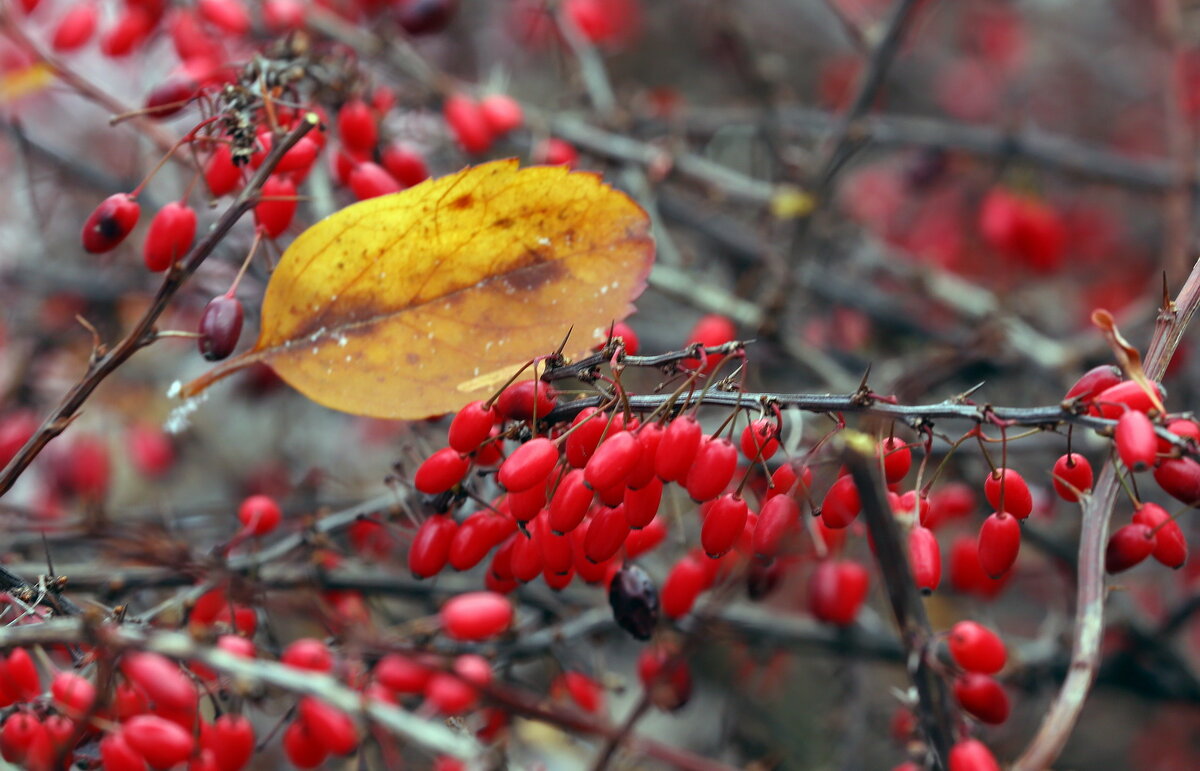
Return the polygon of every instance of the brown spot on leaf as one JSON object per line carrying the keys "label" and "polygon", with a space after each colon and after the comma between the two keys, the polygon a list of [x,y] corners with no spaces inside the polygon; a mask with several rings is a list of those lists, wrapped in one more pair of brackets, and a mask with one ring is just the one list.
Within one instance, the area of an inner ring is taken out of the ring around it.
{"label": "brown spot on leaf", "polygon": [[452,209],[458,210],[465,209],[471,206],[473,202],[473,197],[468,193],[457,198],[448,205]]}

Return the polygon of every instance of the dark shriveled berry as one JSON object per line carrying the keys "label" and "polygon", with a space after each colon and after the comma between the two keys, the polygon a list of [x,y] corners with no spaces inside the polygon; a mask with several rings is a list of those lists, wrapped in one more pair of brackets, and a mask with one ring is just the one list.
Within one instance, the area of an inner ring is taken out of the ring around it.
{"label": "dark shriveled berry", "polygon": [[637,640],[650,640],[658,621],[660,604],[657,587],[647,573],[636,565],[626,564],[614,576],[609,587],[609,600],[615,622]]}
{"label": "dark shriveled berry", "polygon": [[221,295],[209,302],[202,314],[199,325],[199,350],[207,361],[217,361],[228,357],[236,347],[241,333],[244,316],[243,307],[240,301],[233,297]]}

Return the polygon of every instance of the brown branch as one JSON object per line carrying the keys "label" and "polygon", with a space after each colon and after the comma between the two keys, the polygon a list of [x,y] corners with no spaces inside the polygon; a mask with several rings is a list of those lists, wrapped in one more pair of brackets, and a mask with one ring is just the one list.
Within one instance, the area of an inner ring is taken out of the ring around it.
{"label": "brown branch", "polygon": [[[1111,513],[1118,489],[1115,468],[1110,460],[1104,467],[1084,508],[1080,537],[1077,584],[1076,613],[1069,672],[1034,738],[1012,768],[1016,771],[1038,771],[1050,767],[1065,746],[1077,721],[1097,672],[1104,624],[1104,603],[1106,592],[1104,573],[1104,557]],[[1200,303],[1200,262],[1198,260],[1175,302],[1160,315],[1144,364],[1146,375],[1156,381],[1161,379],[1180,339]]]}
{"label": "brown branch", "polygon": [[47,416],[40,427],[0,473],[0,496],[4,495],[28,466],[52,439],[63,432],[95,389],[120,366],[155,339],[155,323],[176,293],[216,247],[238,220],[253,207],[260,188],[285,152],[317,125],[317,117],[310,114],[310,120],[300,121],[297,127],[278,141],[257,171],[203,240],[196,244],[189,253],[169,271],[149,307],[130,332],[110,350],[94,358],[84,376],[63,398],[58,407]]}
{"label": "brown branch", "polygon": [[898,627],[905,654],[905,664],[918,696],[917,714],[930,748],[934,766],[943,769],[948,767],[949,751],[954,742],[957,715],[943,676],[932,668],[930,647],[933,636],[922,599],[913,577],[902,535],[884,495],[877,471],[873,439],[860,434],[848,439],[842,458],[854,479],[862,504],[862,510],[873,545],[875,555]]}

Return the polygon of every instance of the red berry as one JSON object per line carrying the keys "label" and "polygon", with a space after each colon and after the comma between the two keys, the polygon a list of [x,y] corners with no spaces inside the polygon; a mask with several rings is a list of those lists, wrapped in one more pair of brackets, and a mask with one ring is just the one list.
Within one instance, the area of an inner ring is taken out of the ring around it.
{"label": "red berry", "polygon": [[440,713],[446,715],[456,715],[468,711],[478,702],[478,692],[476,688],[459,677],[448,673],[438,672],[433,675],[428,682],[424,691],[425,699]]}
{"label": "red berry", "polygon": [[1155,547],[1155,540],[1151,535],[1150,527],[1136,522],[1122,527],[1112,534],[1106,548],[1105,557],[1105,565],[1107,573],[1114,574],[1132,568],[1141,562],[1153,552]]}
{"label": "red berry", "polygon": [[301,720],[297,720],[288,726],[283,735],[282,744],[286,756],[293,765],[301,769],[311,769],[321,765],[329,755],[327,748],[313,736]]}
{"label": "red berry", "polygon": [[768,460],[775,455],[779,447],[778,429],[774,421],[766,418],[761,418],[747,425],[741,434],[740,445],[742,453],[751,462]]}
{"label": "red berry", "polygon": [[[1133,410],[1141,412],[1148,412],[1155,407],[1149,395],[1137,381],[1128,380],[1119,383],[1104,390],[1095,397],[1096,404],[1092,409],[1092,413],[1097,413],[1102,417],[1110,419],[1117,419],[1128,410]],[[1155,383],[1154,387],[1161,400],[1162,394],[1162,387]]]}
{"label": "red berry", "polygon": [[690,668],[684,659],[666,646],[658,645],[645,648],[638,657],[638,670],[639,678],[652,703],[659,709],[666,711],[674,711],[683,707],[690,699],[693,687]]}
{"label": "red berry", "polygon": [[[637,355],[640,346],[639,339],[633,329],[625,321],[615,322],[611,330],[611,339],[621,341],[624,347],[625,354],[630,356]],[[598,345],[597,350],[604,346]]]}
{"label": "red berry", "polygon": [[697,502],[712,500],[722,493],[730,483],[736,471],[738,454],[737,450],[728,439],[709,437],[700,444],[686,478],[686,488],[690,497]]}
{"label": "red berry", "polygon": [[1118,454],[1126,468],[1133,472],[1142,471],[1153,466],[1157,458],[1158,439],[1155,433],[1155,427],[1145,413],[1134,410],[1128,410],[1118,419],[1114,434],[1114,441]]}
{"label": "red berry", "polygon": [[198,347],[204,358],[209,361],[217,361],[228,357],[236,347],[240,338],[244,317],[243,305],[237,298],[226,295],[219,295],[209,302],[202,313],[199,325]]}
{"label": "red berry", "polygon": [[532,380],[522,380],[507,387],[497,398],[495,405],[496,411],[504,420],[529,421],[536,417],[541,420],[556,406],[558,395],[554,388],[545,382]]}
{"label": "red berry", "polygon": [[295,184],[289,178],[272,176],[262,185],[259,202],[254,209],[255,221],[268,238],[276,238],[286,230],[294,217],[297,205]]}
{"label": "red berry", "polygon": [[1163,460],[1154,471],[1154,478],[1162,490],[1178,500],[1190,505],[1200,502],[1200,464],[1190,458],[1181,458]]}
{"label": "red berry", "polygon": [[[710,314],[701,318],[692,329],[684,345],[698,343],[705,347],[713,347],[722,345],[737,339],[737,331],[732,321],[722,315]],[[694,358],[688,358],[681,362],[684,366],[694,369],[700,366],[700,359]],[[718,359],[710,358],[704,371],[711,372],[716,365]]]}
{"label": "red berry", "polygon": [[651,481],[639,488],[626,488],[623,497],[623,506],[625,518],[630,528],[639,529],[647,526],[654,518],[660,506],[664,488],[663,482],[655,476]]}
{"label": "red berry", "polygon": [[585,484],[583,469],[573,469],[561,479],[550,503],[547,524],[554,533],[568,533],[575,529],[582,521],[594,498],[594,491]]}
{"label": "red berry", "polygon": [[196,227],[196,212],[190,207],[180,202],[172,202],[163,206],[151,221],[144,245],[143,255],[145,264],[148,269],[155,272],[165,270],[177,260],[186,255],[194,239]]}
{"label": "red berry", "polygon": [[710,575],[707,568],[691,555],[686,555],[672,567],[663,583],[660,594],[662,610],[668,618],[679,618],[689,613],[699,595],[708,588],[711,582]]}
{"label": "red berry", "polygon": [[493,592],[474,592],[459,595],[449,600],[441,609],[440,616],[443,630],[452,638],[467,641],[477,641],[491,638],[499,635],[509,628],[513,619],[513,607],[507,598]]}
{"label": "red berry", "polygon": [[856,562],[848,561],[828,560],[820,563],[809,580],[808,593],[810,610],[818,620],[840,626],[851,626],[867,594],[869,578],[866,568]]}
{"label": "red berry", "polygon": [[202,732],[202,741],[213,754],[216,767],[222,771],[238,771],[248,764],[255,750],[255,732],[252,722],[242,715],[227,713],[213,721],[212,730],[206,734]]}
{"label": "red berry", "polygon": [[274,174],[291,174],[299,176],[307,175],[320,151],[318,141],[314,139],[312,134],[300,138],[294,145],[285,152],[273,170]]}
{"label": "red berry", "polygon": [[1182,530],[1178,524],[1162,507],[1152,503],[1144,503],[1133,516],[1133,522],[1147,526],[1155,533],[1153,557],[1161,563],[1172,568],[1179,568],[1186,562],[1188,550],[1187,543]]}
{"label": "red berry", "polygon": [[419,151],[401,143],[395,143],[384,149],[381,156],[382,164],[389,174],[405,188],[413,186],[429,178],[428,168],[424,158]]}
{"label": "red berry", "polygon": [[197,9],[204,20],[226,32],[234,36],[241,36],[250,30],[251,22],[249,13],[244,5],[238,0],[198,0]]}
{"label": "red berry", "polygon": [[556,681],[551,690],[564,690],[577,705],[586,712],[593,714],[600,714],[604,709],[605,703],[603,686],[595,680],[580,672],[572,671],[565,671]]}
{"label": "red berry", "polygon": [[105,771],[145,771],[147,767],[146,758],[128,743],[123,731],[118,731],[103,737],[99,745],[100,757]]}
{"label": "red berry", "polygon": [[448,431],[448,445],[463,454],[476,451],[483,442],[489,438],[491,430],[496,421],[497,415],[494,406],[488,406],[482,401],[474,401],[461,408],[452,421]]}
{"label": "red berry", "polygon": [[565,166],[571,169],[577,168],[579,153],[574,146],[564,140],[554,137],[550,137],[536,144],[531,153],[533,162],[551,166]]}
{"label": "red berry", "polygon": [[627,559],[634,559],[653,550],[663,543],[667,535],[667,530],[662,518],[656,518],[640,530],[633,530],[627,538],[624,547]]}
{"label": "red berry", "polygon": [[939,586],[941,575],[941,557],[938,543],[932,531],[916,524],[909,532],[908,542],[910,563],[916,585],[925,594],[931,593]]}
{"label": "red berry", "polygon": [[637,465],[642,451],[641,445],[633,434],[628,431],[619,431],[609,436],[595,451],[584,467],[584,479],[593,490],[606,490],[623,483]]}
{"label": "red berry", "polygon": [[53,34],[52,45],[55,50],[61,53],[75,50],[86,44],[92,37],[95,31],[98,15],[96,4],[93,0],[82,0],[69,8],[62,16]]}
{"label": "red berry", "polygon": [[176,663],[158,654],[150,652],[135,652],[126,655],[121,661],[121,670],[126,677],[140,688],[153,702],[156,708],[185,712],[195,711],[199,694],[192,680],[185,675]]}
{"label": "red berry", "polygon": [[991,506],[998,511],[1005,511],[1020,519],[1028,517],[1032,511],[1033,505],[1032,495],[1027,484],[1021,475],[1012,469],[999,468],[994,472],[989,474],[984,483],[985,496]]}
{"label": "red berry", "polygon": [[268,534],[276,529],[282,521],[282,511],[278,504],[271,497],[264,495],[254,495],[243,500],[238,509],[237,516],[242,525],[243,531],[251,535],[260,536]]}
{"label": "red berry", "polygon": [[895,484],[903,480],[911,468],[912,460],[912,452],[904,441],[895,437],[889,437],[881,442],[878,448],[878,452],[883,458],[884,473],[887,484]]}
{"label": "red berry", "polygon": [[192,754],[195,744],[193,736],[188,730],[171,721],[155,715],[137,715],[124,723],[121,730],[128,745],[143,755],[151,766],[158,769],[165,769],[186,761]]}
{"label": "red berry", "polygon": [[462,94],[454,94],[446,98],[443,107],[443,113],[448,126],[463,150],[470,154],[479,154],[484,152],[491,146],[493,139],[492,131],[478,103],[470,97]]}
{"label": "red berry", "polygon": [[356,199],[360,201],[398,192],[403,188],[391,175],[386,169],[372,162],[364,162],[356,165],[349,175],[348,184]]}
{"label": "red berry", "polygon": [[330,672],[333,667],[333,654],[325,643],[319,640],[308,638],[301,638],[289,644],[280,657],[280,662],[296,669],[319,672]]}
{"label": "red berry", "polygon": [[169,78],[151,91],[147,96],[144,105],[145,112],[155,120],[163,120],[180,113],[196,95],[198,90],[198,83],[189,76],[178,76]]}
{"label": "red berry", "polygon": [[232,151],[229,145],[223,143],[217,145],[205,164],[204,175],[206,183],[214,196],[219,197],[232,193],[242,185],[242,173],[232,160]]}
{"label": "red berry", "polygon": [[421,693],[425,688],[432,674],[431,670],[412,657],[394,653],[383,656],[376,665],[373,673],[376,680],[390,690],[399,695]]}
{"label": "red berry", "polygon": [[619,506],[615,508],[600,507],[600,511],[592,518],[584,539],[584,554],[591,563],[600,564],[614,556],[620,549],[629,535],[630,529],[623,508]]}
{"label": "red berry", "polygon": [[1001,591],[1007,583],[1011,573],[1007,573],[999,579],[993,579],[984,572],[980,562],[977,540],[967,535],[957,537],[951,546],[950,573],[951,582],[957,591],[975,594],[985,598],[992,598]]}
{"label": "red berry", "polygon": [[112,250],[124,240],[136,225],[140,216],[140,206],[130,194],[118,193],[107,198],[86,218],[81,234],[82,244],[85,250],[91,253],[102,253]]}
{"label": "red berry", "polygon": [[1000,767],[991,752],[980,741],[973,739],[967,739],[957,743],[951,748],[949,760],[949,771],[1000,771]]}
{"label": "red berry", "polygon": [[709,507],[702,526],[701,535],[701,544],[706,554],[711,558],[718,558],[733,548],[745,529],[749,511],[747,503],[738,494],[726,494],[717,498]]}
{"label": "red berry", "polygon": [[348,755],[358,746],[358,736],[354,722],[347,714],[313,696],[303,696],[299,703],[299,721],[303,723],[306,732],[329,753],[333,755]]}
{"label": "red berry", "polygon": [[497,477],[501,485],[510,492],[518,492],[529,489],[545,481],[559,460],[558,448],[552,441],[544,437],[538,437],[527,442],[515,450],[501,465]]}
{"label": "red berry", "polygon": [[1078,379],[1064,397],[1064,401],[1076,400],[1085,403],[1091,401],[1100,393],[1121,382],[1121,374],[1119,369],[1110,365],[1101,365],[1090,370]]}
{"label": "red berry", "polygon": [[131,53],[144,42],[153,28],[155,22],[143,9],[136,7],[127,7],[117,18],[115,22],[101,37],[99,46],[102,54],[111,58],[123,57]]}
{"label": "red berry", "polygon": [[572,541],[570,537],[551,532],[547,523],[548,517],[544,515],[537,518],[534,522],[536,530],[536,539],[541,548],[544,569],[550,573],[560,575],[567,573],[573,569],[574,559]]}
{"label": "red berry", "polygon": [[771,559],[779,554],[788,537],[799,531],[800,509],[794,499],[787,495],[777,495],[768,499],[761,508],[753,534],[753,548],[756,555],[763,559]]}
{"label": "red berry", "polygon": [[510,568],[515,579],[523,584],[533,580],[543,572],[543,553],[534,528],[530,528],[528,534],[524,532],[518,532],[515,537],[510,559]]}
{"label": "red berry", "polygon": [[1010,714],[1010,704],[1007,695],[997,681],[985,674],[968,673],[955,680],[954,693],[962,708],[984,723],[993,724],[1003,724]]}
{"label": "red berry", "polygon": [[827,493],[821,505],[821,518],[826,527],[833,529],[839,529],[847,527],[856,519],[861,510],[861,502],[859,493],[851,475],[845,475],[838,478]]}
{"label": "red berry", "polygon": [[450,557],[452,544],[459,528],[452,517],[445,515],[433,515],[426,519],[417,530],[408,553],[408,566],[413,575],[418,578],[428,578],[438,574],[445,566]]}
{"label": "red berry", "polygon": [[520,127],[524,122],[523,110],[518,102],[510,96],[503,94],[491,94],[480,100],[479,109],[493,136],[502,136]]}
{"label": "red berry", "polygon": [[655,458],[655,466],[658,476],[666,482],[675,482],[684,479],[690,469],[698,451],[703,434],[701,424],[690,414],[676,418],[669,423],[663,433]]}
{"label": "red berry", "polygon": [[1056,462],[1053,471],[1053,484],[1056,491],[1063,500],[1070,502],[1078,502],[1081,493],[1085,493],[1091,490],[1094,477],[1092,466],[1085,457],[1077,453],[1063,454]]}
{"label": "red berry", "polygon": [[447,447],[435,452],[421,464],[414,477],[414,487],[419,491],[428,495],[436,495],[450,490],[459,484],[470,468],[470,460],[451,447]]}
{"label": "red berry", "polygon": [[306,23],[307,5],[299,0],[264,0],[262,7],[262,14],[264,23],[268,29],[276,34],[301,28]]}
{"label": "red berry", "polygon": [[991,630],[973,621],[962,621],[955,624],[947,637],[950,654],[958,665],[967,671],[985,674],[994,674],[1002,669],[1006,662],[1006,648],[1002,640]]}
{"label": "red berry", "polygon": [[978,555],[980,564],[986,574],[995,580],[1008,572],[1017,559],[1020,546],[1020,524],[1016,517],[1002,511],[991,514],[981,527],[978,543]]}

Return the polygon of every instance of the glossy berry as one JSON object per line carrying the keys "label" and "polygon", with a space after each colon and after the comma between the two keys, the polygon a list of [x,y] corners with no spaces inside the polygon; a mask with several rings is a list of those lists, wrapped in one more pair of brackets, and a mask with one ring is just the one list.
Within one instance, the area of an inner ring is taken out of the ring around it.
{"label": "glossy berry", "polygon": [[251,21],[249,13],[245,6],[238,0],[198,0],[197,9],[203,19],[209,23],[234,36],[242,36],[250,29]]}
{"label": "glossy berry", "polygon": [[1105,568],[1108,573],[1113,574],[1132,568],[1152,554],[1156,543],[1151,534],[1151,528],[1143,524],[1132,523],[1119,528],[1111,536],[1105,550]]}
{"label": "glossy berry", "polygon": [[955,591],[976,595],[986,599],[996,596],[1006,585],[1012,573],[1007,573],[999,579],[993,579],[986,574],[980,562],[977,539],[967,535],[961,535],[952,542],[950,553],[950,579]]}
{"label": "glossy berry", "polygon": [[818,620],[838,626],[851,626],[868,592],[869,577],[866,569],[855,561],[827,560],[819,563],[809,580],[808,589],[809,609]]}
{"label": "glossy berry", "polygon": [[447,515],[434,515],[427,518],[418,529],[408,552],[408,566],[415,578],[428,578],[438,574],[445,566],[450,557],[451,547],[459,529],[453,518]]}
{"label": "glossy berry", "polygon": [[1089,402],[1102,392],[1122,381],[1120,370],[1111,365],[1101,365],[1090,370],[1078,379],[1064,397],[1064,401],[1076,400],[1080,402]]}
{"label": "glossy berry", "polygon": [[106,198],[89,216],[84,223],[81,235],[82,244],[85,250],[91,253],[102,253],[112,250],[124,240],[136,225],[140,216],[140,206],[130,194],[119,193]]}
{"label": "glossy berry", "polygon": [[711,500],[721,494],[732,480],[737,468],[738,451],[728,439],[709,437],[700,444],[686,478],[686,488],[689,495],[694,501],[701,502]]}
{"label": "glossy berry", "polygon": [[690,667],[684,659],[668,647],[663,645],[654,645],[645,648],[639,656],[637,665],[639,678],[652,703],[660,710],[675,711],[686,705],[691,697],[693,686]]}
{"label": "glossy berry", "polygon": [[559,455],[557,446],[550,440],[544,437],[538,437],[527,442],[516,449],[501,465],[497,477],[501,485],[510,492],[521,492],[545,481],[558,461]]}
{"label": "glossy berry", "polygon": [[821,509],[821,518],[826,527],[833,529],[839,529],[847,527],[856,519],[861,510],[861,500],[856,486],[851,475],[845,475],[838,478],[831,487],[822,502]]}
{"label": "glossy berry", "polygon": [[1187,543],[1183,532],[1179,525],[1164,508],[1152,503],[1144,503],[1133,516],[1133,522],[1149,527],[1154,534],[1155,547],[1152,553],[1155,559],[1168,567],[1179,568],[1186,562],[1188,551]]}
{"label": "glossy berry", "polygon": [[401,695],[419,693],[423,692],[433,672],[418,660],[404,654],[392,653],[381,658],[373,670],[373,676],[381,684],[395,693]]}
{"label": "glossy berry", "polygon": [[493,142],[492,130],[479,105],[473,98],[462,94],[454,94],[446,98],[443,107],[443,115],[453,135],[463,150],[470,154],[479,154],[485,152]]}
{"label": "glossy berry", "polygon": [[304,26],[306,19],[306,4],[298,0],[265,0],[262,4],[262,15],[264,23],[268,30],[277,34],[298,29]]}
{"label": "glossy berry", "polygon": [[670,570],[661,588],[660,597],[663,612],[669,618],[679,618],[689,613],[700,594],[711,584],[709,570],[692,555],[685,555]]}
{"label": "glossy berry", "polygon": [[357,200],[361,201],[398,192],[403,188],[386,169],[379,165],[371,162],[364,162],[356,165],[348,177],[348,185]]}
{"label": "glossy berry", "polygon": [[1181,457],[1163,460],[1154,471],[1155,480],[1162,490],[1178,500],[1190,505],[1200,502],[1200,464],[1190,458]]}
{"label": "glossy berry", "polygon": [[527,522],[533,519],[547,504],[547,488],[551,480],[549,476],[528,489],[516,492],[510,492],[506,498],[509,512],[517,522]]}
{"label": "glossy berry", "polygon": [[441,609],[440,616],[442,627],[446,634],[455,639],[467,641],[477,641],[491,638],[499,635],[509,628],[513,619],[513,607],[507,598],[492,592],[474,592],[459,595],[449,600]]}
{"label": "glossy berry", "polygon": [[452,421],[448,431],[448,445],[463,454],[476,451],[483,442],[489,438],[491,430],[496,421],[497,414],[493,406],[488,406],[482,401],[474,401],[461,408]]}
{"label": "glossy berry", "polygon": [[129,746],[140,753],[152,767],[165,769],[187,760],[193,752],[195,741],[191,733],[176,723],[156,715],[138,715],[125,722],[122,727],[122,733]]}
{"label": "glossy berry", "polygon": [[767,500],[762,506],[754,529],[752,542],[754,553],[761,559],[768,560],[778,555],[789,537],[799,532],[800,510],[795,500],[787,495],[777,495]]}
{"label": "glossy berry", "polygon": [[222,771],[237,771],[247,766],[255,751],[255,731],[252,723],[244,716],[232,713],[227,713],[213,720],[212,730],[206,734],[202,732],[202,737],[211,737],[204,745],[213,752],[216,767]]}
{"label": "glossy berry", "polygon": [[428,682],[424,691],[424,695],[427,701],[431,705],[440,713],[446,715],[456,715],[470,710],[479,700],[478,690],[472,685],[461,678],[448,673],[438,672],[433,675]]}
{"label": "glossy berry", "polygon": [[596,450],[585,466],[584,479],[593,490],[606,490],[624,482],[640,460],[642,448],[635,436],[628,431],[619,431],[609,436]]}
{"label": "glossy berry", "polygon": [[147,767],[146,758],[129,744],[123,732],[119,731],[104,736],[99,745],[100,757],[105,771],[144,771]]}
{"label": "glossy berry", "polygon": [[1153,424],[1145,413],[1134,410],[1128,410],[1118,419],[1114,434],[1114,443],[1123,464],[1131,471],[1142,471],[1153,466],[1157,458],[1158,441]]}
{"label": "glossy berry", "polygon": [[[712,347],[719,346],[737,339],[736,327],[731,320],[724,316],[716,314],[710,314],[699,319],[691,331],[686,341],[686,345],[697,343],[705,347]],[[694,369],[700,366],[700,359],[690,358],[682,361],[684,366]],[[705,368],[705,372],[711,372],[716,365],[719,357],[710,357]]]}
{"label": "glossy berry", "polygon": [[121,671],[130,681],[138,686],[149,698],[157,708],[183,712],[195,711],[199,694],[193,681],[182,672],[177,664],[163,656],[150,652],[134,652],[123,657],[121,661]]}
{"label": "glossy berry", "polygon": [[349,149],[363,153],[373,152],[378,140],[378,126],[370,108],[363,100],[357,98],[346,102],[338,112],[337,121],[338,132],[342,142]]}
{"label": "glossy berry", "polygon": [[573,170],[578,164],[579,154],[575,147],[566,141],[556,137],[550,137],[536,144],[531,153],[533,162],[551,166],[565,166]]}
{"label": "glossy berry", "polygon": [[556,406],[558,395],[555,389],[546,382],[532,380],[521,380],[505,388],[497,398],[495,404],[496,411],[500,417],[507,420],[526,421],[532,420],[536,416],[539,420],[547,415]]}
{"label": "glossy berry", "polygon": [[663,482],[656,476],[640,488],[626,488],[623,497],[623,507],[626,520],[631,529],[640,529],[646,527],[655,518],[661,502],[664,488]]}
{"label": "glossy berry", "polygon": [[128,55],[141,46],[153,28],[153,20],[146,11],[138,7],[126,7],[116,18],[112,25],[101,36],[99,46],[101,53],[110,58],[116,58]]}
{"label": "glossy berry", "polygon": [[522,583],[527,583],[535,579],[544,569],[544,561],[543,552],[535,528],[530,528],[528,534],[524,532],[518,532],[515,537],[510,559],[510,567],[514,579]]}
{"label": "glossy berry", "polygon": [[[1110,387],[1097,395],[1095,399],[1096,404],[1092,411],[1103,417],[1110,419],[1118,419],[1128,410],[1134,410],[1142,412],[1148,412],[1155,407],[1148,393],[1136,381],[1127,380]],[[1163,393],[1161,386],[1154,382],[1154,387],[1161,399]]]}
{"label": "glossy berry", "polygon": [[237,190],[242,185],[242,172],[234,163],[232,157],[232,150],[228,144],[218,144],[206,162],[204,169],[204,177],[211,193],[216,197],[227,195]]}
{"label": "glossy berry", "polygon": [[244,318],[243,304],[237,298],[226,295],[219,295],[209,302],[202,313],[199,325],[198,347],[203,357],[209,361],[216,361],[226,358],[235,350],[241,335]]}
{"label": "glossy berry", "polygon": [[301,720],[290,723],[283,734],[282,745],[284,753],[291,764],[301,769],[311,769],[320,766],[327,758],[329,753],[325,746],[314,737]]}
{"label": "glossy berry", "polygon": [[984,723],[995,725],[1005,723],[1010,713],[1010,703],[1007,695],[997,681],[988,675],[975,673],[968,673],[957,678],[954,684],[954,693],[962,708]]}
{"label": "glossy berry", "polygon": [[966,739],[955,744],[951,749],[949,759],[949,771],[1000,771],[1000,766],[992,754],[983,743],[975,739]]}
{"label": "glossy berry", "polygon": [[1004,510],[1019,519],[1027,518],[1032,511],[1033,505],[1032,495],[1026,482],[1019,473],[1011,469],[998,468],[995,472],[988,475],[984,483],[985,496],[992,508],[998,511]]}
{"label": "glossy berry", "polygon": [[600,564],[614,556],[623,545],[630,531],[623,509],[619,507],[613,508],[601,507],[599,512],[592,518],[584,539],[584,553],[588,561],[594,564]]}
{"label": "glossy berry", "polygon": [[430,174],[423,155],[417,150],[402,143],[394,143],[383,150],[381,157],[382,165],[396,181],[406,188],[413,186],[429,178]]}
{"label": "glossy berry", "polygon": [[912,464],[912,455],[911,450],[904,441],[895,437],[890,437],[880,442],[878,452],[883,458],[884,473],[887,484],[895,484],[901,481],[908,473]]}
{"label": "glossy berry", "polygon": [[1064,500],[1070,502],[1078,502],[1081,493],[1089,492],[1095,479],[1091,463],[1083,456],[1077,453],[1068,453],[1060,457],[1056,462],[1053,469],[1053,483],[1056,493]]}
{"label": "glossy berry", "polygon": [[986,519],[981,528],[978,541],[978,552],[979,562],[985,573],[992,578],[996,579],[1008,572],[1017,559],[1020,546],[1020,524],[1017,518],[1005,512],[995,512]]}
{"label": "glossy berry", "polygon": [[52,38],[52,45],[55,51],[62,53],[75,50],[85,45],[92,37],[96,29],[98,14],[96,3],[92,0],[81,0],[70,7],[61,17],[54,31]]}
{"label": "glossy berry", "polygon": [[725,494],[713,501],[703,522],[701,533],[701,544],[706,554],[711,558],[718,558],[733,548],[744,531],[749,513],[747,503],[738,494]]}
{"label": "glossy berry", "polygon": [[331,755],[346,755],[354,751],[358,744],[357,730],[353,721],[347,714],[313,696],[303,696],[299,703],[298,716],[308,734]]}
{"label": "glossy berry", "polygon": [[11,689],[17,698],[23,700],[30,700],[41,694],[42,690],[40,676],[31,656],[25,648],[14,648],[0,667],[0,672],[4,672],[5,686]]}
{"label": "glossy berry", "polygon": [[156,272],[164,270],[188,253],[194,239],[197,220],[195,210],[181,202],[170,202],[159,210],[151,221],[143,249],[143,257],[147,269]]}
{"label": "glossy berry", "polygon": [[1006,648],[1002,640],[991,630],[973,621],[962,621],[955,624],[947,638],[950,654],[958,665],[969,672],[993,675],[1004,667],[1007,657]]}
{"label": "glossy berry", "polygon": [[144,104],[144,108],[149,116],[157,120],[163,120],[180,113],[195,96],[199,85],[191,78],[187,76],[169,78],[153,89],[147,96]]}
{"label": "glossy berry", "polygon": [[916,585],[923,593],[928,594],[935,590],[940,583],[941,573],[941,557],[938,542],[932,531],[916,524],[909,532],[908,543],[910,564]]}
{"label": "glossy berry", "polygon": [[297,669],[318,672],[330,672],[333,667],[333,655],[328,646],[322,641],[310,638],[302,638],[294,641],[285,648],[280,658],[280,662]]}
{"label": "glossy berry", "polygon": [[556,533],[568,533],[574,530],[583,520],[594,498],[594,491],[585,484],[583,469],[573,469],[565,475],[559,483],[550,503],[547,523],[550,529]]}
{"label": "glossy berry", "polygon": [[570,430],[566,437],[564,447],[566,459],[570,465],[576,468],[583,468],[595,452],[604,436],[611,432],[608,416],[602,414],[593,406],[580,411],[572,421]]}
{"label": "glossy berry", "polygon": [[275,238],[281,235],[291,223],[297,209],[296,190],[295,184],[289,178],[272,176],[262,185],[259,202],[254,209],[255,221],[268,238]]}
{"label": "glossy berry", "polygon": [[699,422],[692,415],[685,415],[672,420],[665,429],[657,450],[655,460],[655,467],[657,475],[666,482],[675,482],[685,478],[692,465],[701,443],[703,431]]}
{"label": "glossy berry", "polygon": [[450,446],[435,452],[421,464],[414,477],[414,487],[419,491],[428,495],[436,495],[452,489],[460,483],[470,467],[469,459]]}
{"label": "glossy berry", "polygon": [[660,608],[658,589],[648,574],[638,566],[626,563],[617,571],[609,585],[608,597],[615,622],[637,640],[650,640],[658,621]]}
{"label": "glossy berry", "polygon": [[243,531],[250,535],[259,536],[268,534],[276,529],[282,521],[282,511],[277,502],[269,496],[263,495],[254,495],[243,500],[238,509],[237,516],[242,525]]}
{"label": "glossy berry", "polygon": [[479,109],[489,129],[494,136],[502,136],[520,127],[525,122],[522,108],[516,100],[505,94],[491,94],[481,99],[479,103]]}
{"label": "glossy berry", "polygon": [[90,681],[72,672],[63,671],[56,674],[51,683],[51,693],[56,706],[66,714],[75,717],[79,717],[87,713],[95,699],[95,688]]}
{"label": "glossy berry", "polygon": [[752,462],[759,460],[765,461],[773,457],[779,448],[778,429],[774,421],[766,418],[762,418],[752,422],[743,429],[740,440],[740,447],[743,455]]}
{"label": "glossy berry", "polygon": [[550,689],[554,692],[565,691],[574,703],[586,712],[593,714],[599,714],[604,708],[604,687],[594,679],[581,672],[573,671],[566,671],[557,679]]}

